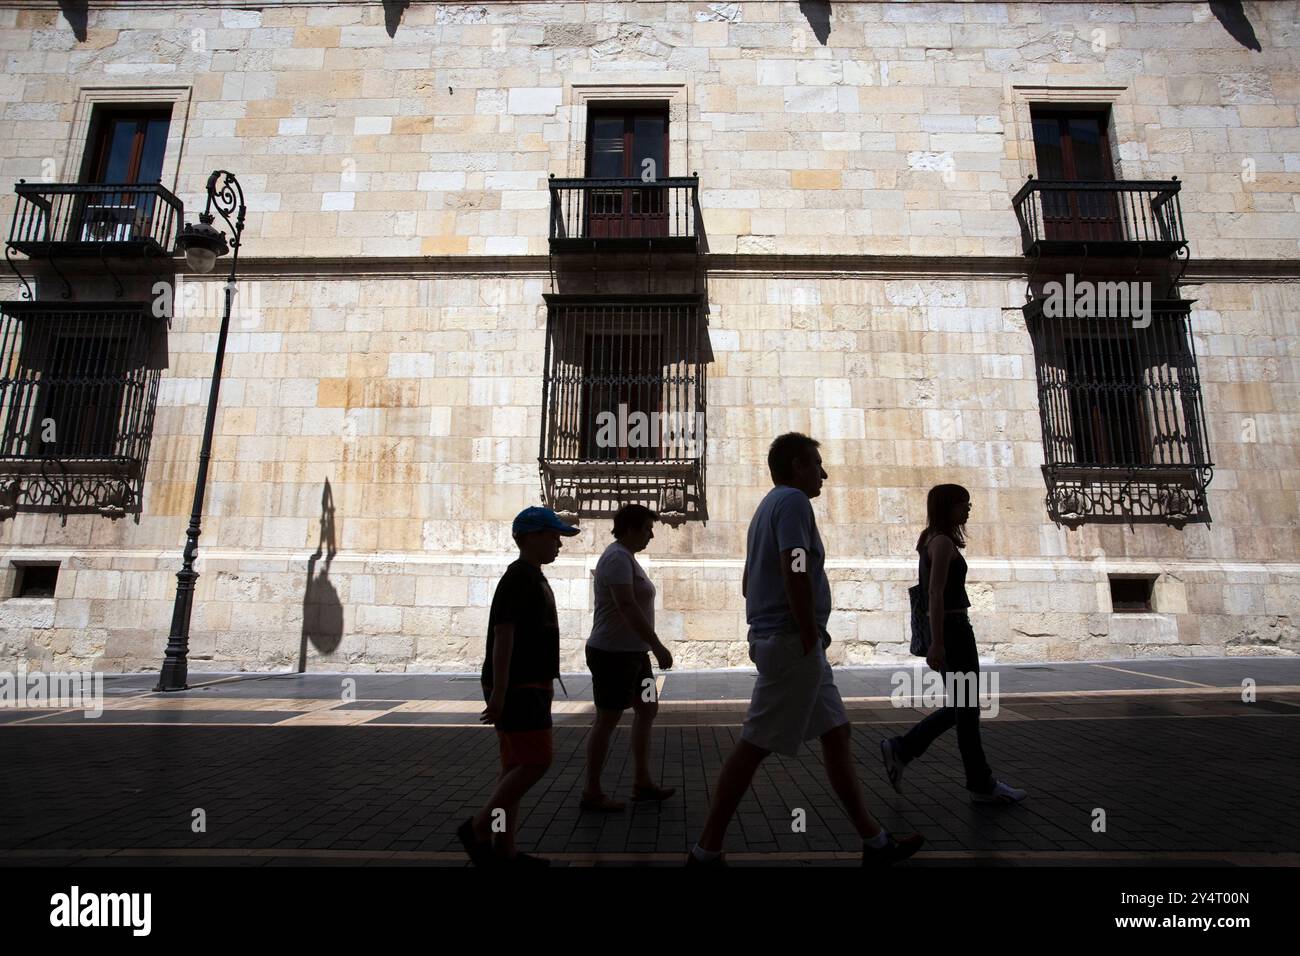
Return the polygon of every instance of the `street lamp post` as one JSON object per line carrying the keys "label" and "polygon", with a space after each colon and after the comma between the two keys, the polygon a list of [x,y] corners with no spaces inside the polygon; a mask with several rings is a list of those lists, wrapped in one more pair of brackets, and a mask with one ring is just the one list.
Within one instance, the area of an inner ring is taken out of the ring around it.
{"label": "street lamp post", "polygon": [[[216,169],[207,182],[207,204],[198,224],[187,224],[177,240],[191,270],[201,273],[211,272],[219,257],[233,249],[230,272],[225,286],[224,309],[217,345],[190,523],[187,528],[182,570],[177,573],[178,582],[170,632],[159,682],[154,691],[183,690],[187,688],[187,656],[194,587],[199,575],[194,569],[206,482],[218,402],[218,396],[231,311],[239,249],[246,211],[242,190],[233,173]],[[214,209],[232,230],[228,249],[224,234],[214,226]]]}

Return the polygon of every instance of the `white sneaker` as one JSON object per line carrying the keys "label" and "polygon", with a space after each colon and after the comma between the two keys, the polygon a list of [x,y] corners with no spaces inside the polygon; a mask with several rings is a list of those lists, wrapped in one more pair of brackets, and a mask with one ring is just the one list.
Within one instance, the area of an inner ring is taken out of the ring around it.
{"label": "white sneaker", "polygon": [[1000,781],[995,781],[993,789],[988,793],[984,794],[971,792],[971,802],[979,803],[1014,804],[1023,800],[1027,795],[1026,791],[1012,787]]}

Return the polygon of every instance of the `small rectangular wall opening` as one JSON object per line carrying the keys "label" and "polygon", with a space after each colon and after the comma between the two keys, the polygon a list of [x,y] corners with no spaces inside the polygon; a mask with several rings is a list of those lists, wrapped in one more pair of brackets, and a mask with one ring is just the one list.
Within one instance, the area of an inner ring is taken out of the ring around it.
{"label": "small rectangular wall opening", "polygon": [[15,563],[16,570],[14,596],[22,598],[54,598],[59,570],[59,563]]}
{"label": "small rectangular wall opening", "polygon": [[1109,581],[1112,609],[1113,613],[1154,612],[1154,586],[1158,575],[1109,575]]}

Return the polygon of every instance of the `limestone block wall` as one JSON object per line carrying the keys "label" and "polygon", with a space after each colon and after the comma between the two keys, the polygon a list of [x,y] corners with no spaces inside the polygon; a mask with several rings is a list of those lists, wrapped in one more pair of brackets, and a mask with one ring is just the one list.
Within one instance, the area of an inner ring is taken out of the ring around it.
{"label": "limestone block wall", "polygon": [[[53,4],[0,4],[0,223],[10,221],[17,179],[74,180],[95,98],[131,86],[176,104],[164,176],[194,215],[213,167],[237,173],[250,206],[206,499],[190,666],[220,669],[474,670],[479,666],[493,584],[511,555],[509,518],[539,497],[537,461],[547,270],[548,177],[581,174],[586,111],[601,98],[639,89],[671,101],[670,175],[698,171],[709,272],[708,522],[659,529],[645,560],[659,588],[658,627],[683,667],[746,666],[740,576],[746,521],[766,488],[765,447],[780,431],[802,429],[821,439],[830,480],[815,509],[832,560],[834,660],[847,663],[893,661],[905,655],[905,599],[926,488],[956,480],[973,491],[970,557],[975,622],[983,650],[1000,661],[1297,652],[1297,489],[1300,166],[1297,3],[1252,4],[1248,13],[1261,50],[1245,50],[1200,3],[836,3],[824,45],[796,3],[412,3],[390,35],[381,4],[266,1],[253,10],[231,3],[92,3],[82,41]],[[1117,167],[1124,178],[1179,178],[1193,264],[1187,285],[1214,461],[1210,525],[1058,528],[1046,516],[1037,394],[1012,196],[1033,168],[1030,102],[1109,102]],[[190,505],[220,312],[218,281],[184,278],[172,324],[140,519],[22,514],[0,523],[0,664],[151,670],[161,662]],[[561,605],[565,667],[578,669],[590,613],[589,569],[609,537],[607,525],[588,520],[548,572]],[[1159,573],[1154,614],[1111,614],[1107,573]],[[62,561],[54,599],[12,599],[16,559]],[[328,481],[334,552],[323,516]]]}
{"label": "limestone block wall", "polygon": [[[1018,233],[1009,224],[1010,197],[1034,170],[1029,102],[1084,98],[1112,104],[1112,152],[1124,179],[1179,177],[1185,183],[1183,209],[1196,256],[1295,256],[1299,85],[1295,0],[1253,4],[1249,18],[1261,50],[1243,48],[1202,3],[841,3],[828,24],[811,23],[794,3],[413,3],[390,36],[380,3],[229,2],[158,5],[119,1],[93,4],[81,42],[54,4],[10,4],[0,9],[4,70],[0,181],[75,178],[85,140],[83,90],[96,86],[183,88],[184,135],[164,182],[194,208],[211,168],[236,170],[249,195],[248,256],[410,256],[545,254],[548,175],[582,175],[586,110],[602,87],[641,87],[672,103],[670,175],[699,173],[711,251],[976,256],[1018,254]],[[8,222],[12,193],[0,205]]]}
{"label": "limestone block wall", "polygon": [[[1019,308],[1024,286],[1017,280],[710,277],[709,522],[660,529],[645,557],[660,590],[658,625],[685,667],[744,664],[744,618],[739,582],[748,516],[769,486],[764,457],[772,436],[795,428],[819,437],[830,480],[815,507],[831,560],[837,659],[858,664],[905,656],[905,592],[915,575],[914,543],[928,486],[957,480],[972,490],[971,582],[981,640],[997,659],[1020,660],[1296,651],[1297,554],[1293,335],[1300,303],[1294,284],[1219,283],[1200,286],[1194,321],[1215,470],[1210,525],[1058,528],[1044,511],[1041,438],[1031,348]],[[492,589],[511,553],[509,519],[541,495],[536,465],[544,316],[541,276],[258,280],[262,325],[231,337],[211,465],[193,629],[196,666],[272,668],[298,664],[309,605],[336,601],[342,623],[336,647],[306,641],[308,666],[341,669],[473,668],[481,653]],[[0,527],[7,557],[59,556],[65,563],[55,600],[4,600],[7,655],[135,670],[156,663],[168,627],[202,424],[202,393],[217,316],[177,315],[140,521],[21,514]],[[589,519],[549,571],[562,611],[567,666],[578,667],[591,609],[589,570],[609,537],[608,522]],[[1112,615],[1106,575],[1159,573],[1155,615]],[[332,507],[334,558],[322,522],[326,482]]]}

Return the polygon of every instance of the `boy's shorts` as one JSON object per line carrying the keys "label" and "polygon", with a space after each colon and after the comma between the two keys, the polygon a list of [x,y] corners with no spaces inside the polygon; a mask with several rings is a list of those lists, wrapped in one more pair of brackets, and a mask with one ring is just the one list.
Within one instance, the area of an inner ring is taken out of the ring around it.
{"label": "boy's shorts", "polygon": [[[503,711],[495,725],[497,733],[502,767],[507,769],[516,766],[549,766],[553,759],[551,706],[553,691],[550,687],[522,686],[507,689]],[[492,689],[489,685],[483,685],[485,703],[490,698]]]}
{"label": "boy's shorts", "polygon": [[829,731],[849,722],[840,693],[835,685],[832,670],[825,654],[825,642],[821,641],[805,655],[799,634],[792,632],[750,639],[750,657],[759,671],[740,737],[759,747],[787,756],[796,756],[801,742],[820,737]]}

